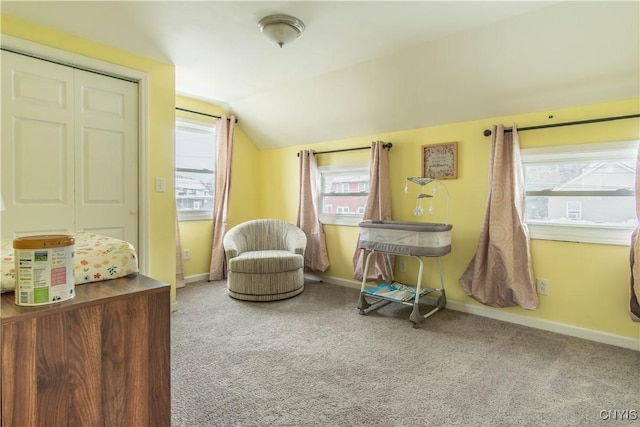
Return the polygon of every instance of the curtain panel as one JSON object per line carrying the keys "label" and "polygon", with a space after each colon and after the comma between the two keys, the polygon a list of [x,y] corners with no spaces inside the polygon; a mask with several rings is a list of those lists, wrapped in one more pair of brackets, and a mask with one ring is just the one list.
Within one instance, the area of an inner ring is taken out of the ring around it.
{"label": "curtain panel", "polygon": [[[640,322],[640,235],[640,228],[638,225],[632,234],[630,252],[630,260],[631,272],[630,289],[629,312],[631,319],[635,322]],[[637,154],[636,163],[636,217],[640,219],[640,199],[637,194],[640,190],[640,147]]]}
{"label": "curtain panel", "polygon": [[[371,149],[370,176],[370,185],[364,213],[363,220],[391,220],[391,203],[390,180],[388,160],[388,151],[383,146],[385,141],[373,141]],[[388,254],[376,253],[373,257],[373,264],[369,268],[367,279],[374,279],[391,280],[392,274],[390,267],[391,262],[387,262]],[[354,273],[353,277],[362,281],[365,259],[368,252],[361,248],[357,247],[353,256]]]}
{"label": "curtain panel", "polygon": [[181,242],[179,223],[177,219],[177,211],[176,213],[176,247],[175,245],[176,253],[176,288],[180,288],[185,286],[184,270],[183,265],[182,247]]}
{"label": "curtain panel", "polygon": [[297,219],[296,225],[304,232],[307,238],[307,244],[304,257],[304,269],[310,271],[316,271],[325,272],[330,266],[330,262],[326,246],[326,240],[322,224],[319,219],[319,210],[317,196],[317,177],[318,173],[317,160],[314,152],[310,150],[304,150],[299,152],[299,201]]}
{"label": "curtain panel", "polygon": [[518,133],[515,124],[510,133],[505,132],[503,125],[494,125],[491,139],[488,201],[476,253],[459,281],[465,293],[483,304],[496,307],[518,306],[530,310],[537,309],[538,303],[530,253],[529,235],[524,219],[524,179],[521,165]]}
{"label": "curtain panel", "polygon": [[226,279],[226,267],[224,250],[223,245],[223,238],[227,228],[227,219],[229,199],[229,195],[231,184],[231,174],[233,143],[234,125],[236,121],[235,116],[229,116],[223,115],[216,121],[217,153],[216,182],[214,201],[213,225],[212,251],[210,264],[209,281]]}

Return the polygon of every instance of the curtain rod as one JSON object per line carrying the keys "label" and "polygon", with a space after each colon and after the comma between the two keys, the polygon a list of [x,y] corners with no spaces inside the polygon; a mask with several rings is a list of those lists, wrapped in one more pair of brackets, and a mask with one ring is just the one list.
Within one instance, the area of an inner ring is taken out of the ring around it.
{"label": "curtain rod", "polygon": [[[572,125],[576,125],[601,122],[619,120],[623,119],[636,118],[640,117],[640,114],[633,114],[631,115],[619,116],[600,118],[578,121],[559,123],[542,125],[527,127],[519,128],[518,131],[522,131],[539,129],[557,127],[567,126]],[[483,133],[484,137],[492,135],[492,130],[487,129]],[[505,132],[512,132],[512,128],[505,128]],[[550,116],[551,119],[553,116]]]}
{"label": "curtain rod", "polygon": [[[314,152],[314,155],[319,154],[333,153],[342,152],[355,151],[360,150],[371,149],[371,147],[369,146],[365,146],[363,147],[359,147],[343,149]],[[391,149],[393,145],[390,141],[389,143],[387,143],[383,144],[383,148]],[[299,151],[297,154],[298,158],[299,156]]]}
{"label": "curtain rod", "polygon": [[[217,115],[213,115],[196,111],[182,108],[178,107],[177,107],[174,109],[181,111],[196,114],[200,115],[214,118],[221,119],[222,117]],[[235,122],[236,124],[238,121],[236,117]],[[228,117],[227,120],[230,120]]]}

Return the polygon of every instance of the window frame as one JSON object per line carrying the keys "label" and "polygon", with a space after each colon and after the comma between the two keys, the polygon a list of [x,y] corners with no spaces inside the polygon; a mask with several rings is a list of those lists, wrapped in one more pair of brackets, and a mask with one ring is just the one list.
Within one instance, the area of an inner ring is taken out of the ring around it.
{"label": "window frame", "polygon": [[[370,177],[370,165],[367,163],[358,163],[356,164],[334,165],[319,166],[317,180],[317,201],[319,209],[322,209],[322,198],[330,194],[332,196],[368,196],[369,192],[339,193],[323,193],[323,175],[325,174],[349,172],[353,172],[359,174],[365,174]],[[353,226],[357,227],[362,220],[364,212],[360,213],[341,214],[337,213],[337,206],[334,206],[334,213],[331,214],[319,212],[319,219],[322,224],[334,225]],[[367,187],[371,187],[369,181]]]}
{"label": "window frame", "polygon": [[[189,128],[210,133],[213,135],[214,147],[213,168],[211,171],[214,176],[214,184],[215,182],[215,167],[217,150],[216,143],[216,128],[214,123],[184,118],[180,117],[176,117],[175,122],[176,130],[180,127],[185,128]],[[213,206],[211,210],[199,210],[181,211],[176,208],[177,218],[179,222],[190,221],[201,221],[205,220],[209,221],[213,221]],[[185,172],[193,172],[202,173],[201,170],[194,171],[184,168],[179,168],[174,165],[174,181],[177,177],[177,173],[181,170]],[[212,206],[215,202],[215,186],[214,188],[213,201]],[[177,184],[174,193],[174,197],[177,197]],[[175,142],[177,145],[177,137]]]}
{"label": "window frame", "polygon": [[[578,162],[590,160],[610,160],[608,161],[635,159],[637,154],[640,141],[636,140],[601,143],[591,143],[572,145],[521,149],[521,159],[523,168],[529,164],[544,164]],[[619,245],[630,245],[631,234],[637,225],[623,225],[579,224],[553,224],[524,219],[532,239]],[[545,196],[549,197],[566,195],[573,192],[555,192],[552,196],[550,191],[525,191],[525,196]],[[611,195],[611,192],[600,191],[588,192],[578,194],[584,196],[595,195],[602,196]],[[618,194],[625,196],[633,195],[634,191],[623,191]]]}

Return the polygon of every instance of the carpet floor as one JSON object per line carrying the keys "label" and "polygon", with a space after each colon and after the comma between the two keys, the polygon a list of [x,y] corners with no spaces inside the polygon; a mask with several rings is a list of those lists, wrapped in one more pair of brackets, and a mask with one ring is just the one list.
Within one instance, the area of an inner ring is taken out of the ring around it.
{"label": "carpet floor", "polygon": [[411,307],[395,303],[361,316],[356,308],[359,290],[323,283],[308,283],[303,293],[288,300],[261,303],[237,301],[227,296],[225,282],[198,282],[177,291],[178,310],[171,317],[172,367],[172,426],[509,426],[610,425],[612,421],[640,420],[640,352],[625,349],[445,309],[426,319],[418,330],[408,321]]}

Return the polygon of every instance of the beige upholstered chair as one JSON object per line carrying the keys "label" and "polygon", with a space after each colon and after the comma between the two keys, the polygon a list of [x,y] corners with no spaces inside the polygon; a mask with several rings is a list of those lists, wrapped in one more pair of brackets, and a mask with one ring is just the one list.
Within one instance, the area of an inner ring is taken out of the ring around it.
{"label": "beige upholstered chair", "polygon": [[258,219],[239,224],[228,231],[223,240],[228,269],[227,286],[229,295],[235,299],[254,301],[271,301],[289,298],[301,293],[304,288],[304,253],[306,246],[306,236],[301,229],[284,221],[273,219]]}

